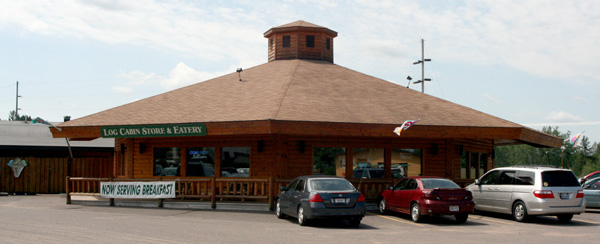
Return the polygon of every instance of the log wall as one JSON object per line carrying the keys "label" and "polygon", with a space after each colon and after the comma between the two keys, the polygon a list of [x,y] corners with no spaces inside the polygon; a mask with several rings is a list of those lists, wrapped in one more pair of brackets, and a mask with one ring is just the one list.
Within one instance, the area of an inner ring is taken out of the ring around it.
{"label": "log wall", "polygon": [[10,160],[14,160],[17,157],[0,157],[0,192],[35,194],[45,194],[64,193],[66,184],[65,180],[69,173],[69,164],[71,169],[71,176],[82,177],[110,177],[113,172],[113,160],[112,153],[105,153],[105,156],[95,156],[75,158],[69,163],[69,158],[65,157],[39,157],[31,156],[19,157],[25,160],[27,164],[21,173],[19,177],[14,177],[12,169],[7,165]]}

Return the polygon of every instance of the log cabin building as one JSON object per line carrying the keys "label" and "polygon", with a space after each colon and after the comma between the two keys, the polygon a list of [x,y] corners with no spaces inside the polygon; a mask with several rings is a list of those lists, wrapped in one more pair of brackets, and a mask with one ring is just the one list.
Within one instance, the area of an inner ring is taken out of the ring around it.
{"label": "log cabin building", "polygon": [[[268,46],[268,63],[235,72],[57,125],[62,131],[51,128],[54,137],[87,140],[103,137],[115,137],[114,179],[129,179],[178,180],[178,196],[208,197],[233,195],[225,182],[238,182],[239,187],[263,180],[280,185],[300,175],[319,174],[331,174],[346,178],[360,185],[360,190],[371,198],[401,175],[426,175],[447,177],[463,185],[472,181],[494,166],[494,145],[527,144],[540,147],[560,147],[561,139],[527,127],[334,64],[334,42],[337,32],[305,21],[298,21],[273,28],[264,33]],[[242,194],[249,198],[271,197],[277,193],[275,186],[262,189],[245,189]],[[398,136],[393,131],[405,121],[418,119],[417,123]],[[365,180],[364,170],[370,172]]]}

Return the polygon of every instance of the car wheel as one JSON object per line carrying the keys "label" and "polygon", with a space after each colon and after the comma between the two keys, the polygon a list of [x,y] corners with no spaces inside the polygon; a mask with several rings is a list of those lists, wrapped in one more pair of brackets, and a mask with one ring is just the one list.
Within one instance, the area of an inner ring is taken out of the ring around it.
{"label": "car wheel", "polygon": [[418,223],[422,222],[423,218],[422,214],[421,216],[421,211],[419,205],[416,203],[414,203],[411,208],[411,216],[412,220],[416,223]]}
{"label": "car wheel", "polygon": [[464,213],[460,214],[456,214],[455,216],[457,223],[465,223],[467,221],[468,217],[468,213]]}
{"label": "car wheel", "polygon": [[304,210],[302,206],[301,205],[298,209],[297,213],[298,217],[298,224],[302,226],[304,226],[308,225],[308,220],[304,214]]}
{"label": "car wheel", "polygon": [[286,217],[285,214],[284,214],[281,212],[280,199],[277,199],[275,209],[275,213],[277,217],[277,218],[282,219]]}
{"label": "car wheel", "polygon": [[513,215],[514,219],[518,222],[526,222],[529,218],[526,207],[524,203],[520,201],[519,201],[515,203],[513,207]]}
{"label": "car wheel", "polygon": [[387,214],[387,208],[385,199],[382,198],[379,203],[379,210],[380,214]]}
{"label": "car wheel", "polygon": [[360,224],[362,218],[358,217],[356,218],[354,218],[348,219],[349,225],[352,227],[358,227]]}
{"label": "car wheel", "polygon": [[570,222],[573,217],[573,214],[560,214],[562,215],[557,215],[558,221],[562,223],[566,223]]}

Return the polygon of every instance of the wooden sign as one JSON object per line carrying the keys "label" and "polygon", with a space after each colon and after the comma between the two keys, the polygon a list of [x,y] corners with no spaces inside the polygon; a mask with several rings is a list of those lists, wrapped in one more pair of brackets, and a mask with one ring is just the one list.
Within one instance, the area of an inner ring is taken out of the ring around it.
{"label": "wooden sign", "polygon": [[170,125],[152,125],[130,126],[116,126],[100,127],[102,138],[126,138],[149,137],[162,137],[185,136],[206,136],[206,128],[204,124],[172,124]]}

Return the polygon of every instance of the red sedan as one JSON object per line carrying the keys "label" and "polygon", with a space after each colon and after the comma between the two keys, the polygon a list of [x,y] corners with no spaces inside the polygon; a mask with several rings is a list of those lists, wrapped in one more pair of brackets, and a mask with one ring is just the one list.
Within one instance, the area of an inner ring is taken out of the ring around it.
{"label": "red sedan", "polygon": [[469,213],[473,212],[475,204],[471,192],[460,187],[455,183],[448,179],[436,177],[426,177],[408,177],[403,179],[394,186],[391,186],[380,194],[379,201],[379,210],[382,215],[389,211],[394,211],[409,214],[414,222],[421,222],[426,215],[454,215],[458,223],[462,223],[466,222]]}

